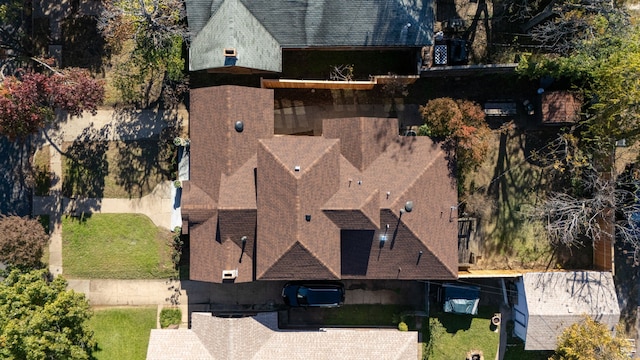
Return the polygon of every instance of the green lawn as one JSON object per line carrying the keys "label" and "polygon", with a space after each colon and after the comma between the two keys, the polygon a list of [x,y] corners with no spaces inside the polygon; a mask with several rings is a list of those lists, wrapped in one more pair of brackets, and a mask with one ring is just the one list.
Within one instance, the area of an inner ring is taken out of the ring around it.
{"label": "green lawn", "polygon": [[359,304],[357,305],[345,305],[338,308],[328,309],[325,313],[323,324],[327,325],[360,326],[396,326],[400,320],[400,314],[411,309],[410,307],[398,305],[381,305]]}
{"label": "green lawn", "polygon": [[40,150],[35,153],[32,166],[34,173],[34,195],[39,196],[45,196],[49,195],[49,191],[51,184],[50,161],[50,145],[45,145]]}
{"label": "green lawn", "polygon": [[429,359],[440,359],[444,360],[453,359],[464,359],[468,351],[473,350],[482,350],[485,359],[495,359],[499,343],[500,336],[499,332],[494,332],[491,326],[491,322],[490,318],[493,313],[485,309],[480,309],[480,313],[476,316],[457,315],[446,313],[441,313],[433,314],[442,324],[447,332],[441,336],[435,344],[433,354]]}
{"label": "green lawn", "polygon": [[65,275],[74,278],[142,279],[171,277],[176,275],[170,256],[170,249],[168,245],[170,233],[155,226],[147,216],[136,214],[94,214],[81,220],[70,217],[63,218],[63,260]]}
{"label": "green lawn", "polygon": [[156,327],[157,308],[153,307],[146,307],[144,308],[122,308],[95,310],[94,315],[89,322],[89,326],[94,332],[96,340],[98,344],[98,350],[94,355],[98,360],[125,359],[130,360],[145,359],[150,335],[150,330]]}
{"label": "green lawn", "polygon": [[506,352],[503,360],[547,360],[553,355],[553,351],[542,351],[528,350],[524,350],[524,345],[522,342],[510,343],[507,346]]}

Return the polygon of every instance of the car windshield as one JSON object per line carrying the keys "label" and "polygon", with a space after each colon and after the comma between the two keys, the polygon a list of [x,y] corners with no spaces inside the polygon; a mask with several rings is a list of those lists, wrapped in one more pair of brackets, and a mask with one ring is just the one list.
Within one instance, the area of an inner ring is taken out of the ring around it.
{"label": "car windshield", "polygon": [[308,305],[308,301],[307,297],[308,293],[308,288],[301,286],[298,290],[297,297],[298,303],[301,305]]}

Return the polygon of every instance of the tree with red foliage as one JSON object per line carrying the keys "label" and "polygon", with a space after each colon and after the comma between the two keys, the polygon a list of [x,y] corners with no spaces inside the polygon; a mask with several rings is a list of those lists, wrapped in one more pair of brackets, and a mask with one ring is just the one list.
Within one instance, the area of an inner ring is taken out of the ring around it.
{"label": "tree with red foliage", "polygon": [[72,116],[81,116],[83,111],[89,111],[95,114],[104,97],[104,88],[102,82],[93,78],[87,70],[75,68],[57,70],[49,67],[48,70],[53,70],[51,75],[29,71],[23,72],[13,76],[6,77],[0,84],[0,134],[5,135],[12,139],[22,138],[38,131],[44,126],[53,122],[56,108],[65,112]]}
{"label": "tree with red foliage", "polygon": [[0,238],[0,261],[10,266],[25,269],[37,268],[41,266],[41,261],[44,249],[50,239],[43,227],[38,220],[24,217],[0,215],[0,231],[3,235]]}
{"label": "tree with red foliage", "polygon": [[482,162],[487,154],[491,132],[485,121],[485,115],[481,107],[476,103],[466,100],[454,100],[446,97],[431,100],[424,106],[419,107],[425,124],[420,127],[419,134],[441,138],[450,144],[455,151],[455,156],[458,180],[462,184],[467,173],[476,169]]}

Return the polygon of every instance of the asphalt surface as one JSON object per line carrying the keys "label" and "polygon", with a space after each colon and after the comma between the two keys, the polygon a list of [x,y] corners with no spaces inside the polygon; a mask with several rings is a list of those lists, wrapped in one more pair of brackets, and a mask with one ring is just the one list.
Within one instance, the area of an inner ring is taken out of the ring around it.
{"label": "asphalt surface", "polygon": [[20,142],[16,141],[10,141],[4,137],[0,137],[0,214],[26,216],[31,214],[31,190],[27,184],[29,164],[29,154],[31,150],[31,146],[29,141]]}

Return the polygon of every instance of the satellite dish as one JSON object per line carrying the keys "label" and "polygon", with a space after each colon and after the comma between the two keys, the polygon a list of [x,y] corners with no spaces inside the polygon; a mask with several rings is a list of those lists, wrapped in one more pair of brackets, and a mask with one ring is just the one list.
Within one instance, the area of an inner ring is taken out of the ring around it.
{"label": "satellite dish", "polygon": [[406,212],[411,212],[413,208],[413,202],[411,201],[407,201],[404,208],[405,208]]}

